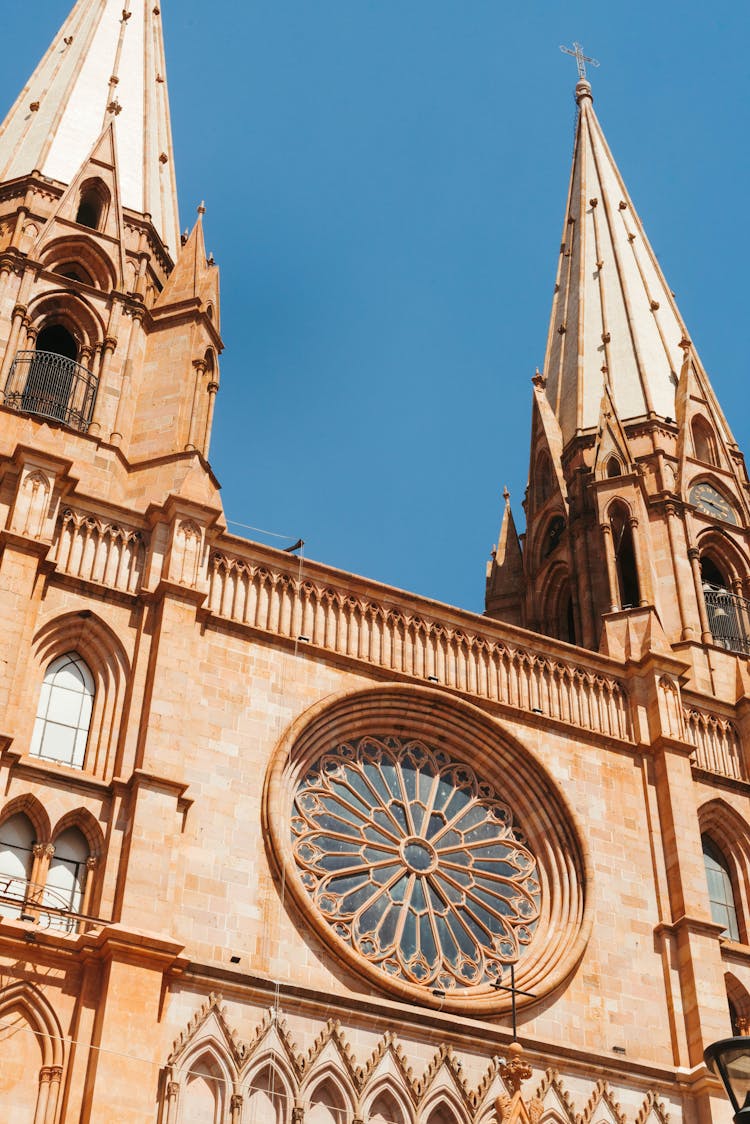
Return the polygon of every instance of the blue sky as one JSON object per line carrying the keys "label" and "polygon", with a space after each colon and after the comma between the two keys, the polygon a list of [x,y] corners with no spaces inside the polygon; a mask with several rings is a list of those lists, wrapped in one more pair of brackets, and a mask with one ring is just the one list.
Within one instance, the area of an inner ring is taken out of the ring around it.
{"label": "blue sky", "polygon": [[[744,4],[528,2],[522,5],[495,0],[255,0],[163,0],[182,226],[192,225],[196,205],[205,197],[207,243],[221,267],[224,352],[212,455],[229,519],[305,539],[310,557],[463,607],[481,610],[485,561],[497,534],[503,485],[509,485],[518,523],[528,467],[531,376],[543,358],[573,140],[575,63],[557,48],[577,38],[602,64],[590,73],[600,120],[739,443],[750,452],[747,361],[749,111],[747,49],[750,8]],[[4,114],[68,10],[70,0],[39,0],[32,23],[20,4],[3,13],[4,40],[15,48],[0,72],[0,113]]]}

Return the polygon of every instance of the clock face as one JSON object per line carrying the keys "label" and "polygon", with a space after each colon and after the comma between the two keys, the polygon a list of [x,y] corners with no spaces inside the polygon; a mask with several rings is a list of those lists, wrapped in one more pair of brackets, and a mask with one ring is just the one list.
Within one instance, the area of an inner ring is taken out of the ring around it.
{"label": "clock face", "polygon": [[710,517],[734,524],[738,522],[737,515],[731,504],[709,483],[704,482],[696,485],[692,488],[689,495],[690,501],[701,513]]}

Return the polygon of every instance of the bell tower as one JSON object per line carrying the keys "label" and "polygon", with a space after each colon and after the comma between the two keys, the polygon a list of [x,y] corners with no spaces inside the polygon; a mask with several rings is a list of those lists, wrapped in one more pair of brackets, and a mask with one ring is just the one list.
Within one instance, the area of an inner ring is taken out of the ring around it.
{"label": "bell tower", "polygon": [[732,677],[728,654],[750,653],[750,507],[746,467],[598,122],[590,83],[583,78],[576,85],[577,121],[574,154],[543,370],[533,377],[532,431],[525,536],[518,540],[507,503],[500,538],[487,569],[486,611],[490,615],[609,655],[637,660],[650,649],[681,656],[691,668],[696,682],[709,688],[722,667]]}
{"label": "bell tower", "polygon": [[195,465],[207,477],[204,491],[216,499],[207,464],[220,355],[218,270],[206,257],[202,228],[202,206],[192,235],[180,235],[160,4],[147,0],[78,0],[0,128],[0,397],[6,434],[52,452],[65,447],[73,458],[89,459],[104,450],[122,466],[179,465],[168,484]]}

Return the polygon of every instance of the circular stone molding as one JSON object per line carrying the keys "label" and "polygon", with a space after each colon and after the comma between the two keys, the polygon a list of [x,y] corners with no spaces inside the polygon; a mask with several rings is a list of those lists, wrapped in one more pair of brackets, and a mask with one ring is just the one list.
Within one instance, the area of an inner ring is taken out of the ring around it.
{"label": "circular stone molding", "polygon": [[[351,693],[316,705],[293,725],[278,745],[267,774],[264,795],[264,828],[270,857],[306,923],[350,970],[401,999],[446,1009],[502,1011],[510,1007],[506,969],[514,963],[516,987],[541,999],[571,972],[583,952],[591,924],[586,902],[586,857],[564,797],[540,765],[487,715],[469,704],[424,688],[390,686]],[[519,1006],[534,999],[518,996]]]}

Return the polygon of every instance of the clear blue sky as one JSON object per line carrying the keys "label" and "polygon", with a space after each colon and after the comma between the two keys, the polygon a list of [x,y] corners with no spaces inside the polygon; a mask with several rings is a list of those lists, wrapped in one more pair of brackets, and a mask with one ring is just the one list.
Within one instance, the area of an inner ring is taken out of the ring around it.
{"label": "clear blue sky", "polygon": [[[224,351],[212,456],[230,519],[307,539],[308,556],[461,606],[481,610],[485,561],[497,534],[502,486],[508,484],[519,524],[528,465],[531,375],[542,361],[573,144],[575,64],[557,49],[577,38],[602,64],[590,73],[599,117],[739,443],[750,453],[748,409],[748,47],[750,5],[634,0],[628,4],[490,0],[241,0],[163,0],[182,225],[192,225],[197,203],[205,197],[207,241],[221,268]],[[73,0],[38,0],[32,22],[22,4],[3,11],[4,62],[0,77],[0,114],[6,111]]]}

